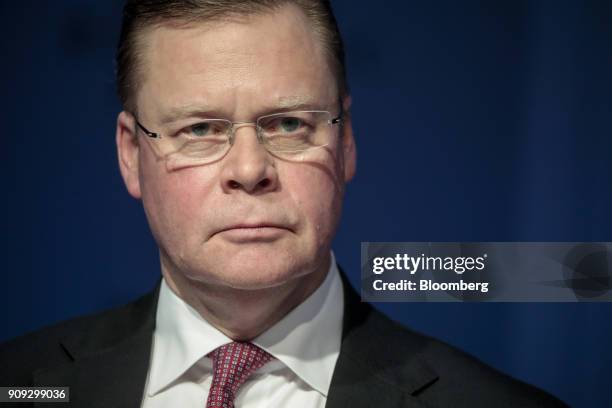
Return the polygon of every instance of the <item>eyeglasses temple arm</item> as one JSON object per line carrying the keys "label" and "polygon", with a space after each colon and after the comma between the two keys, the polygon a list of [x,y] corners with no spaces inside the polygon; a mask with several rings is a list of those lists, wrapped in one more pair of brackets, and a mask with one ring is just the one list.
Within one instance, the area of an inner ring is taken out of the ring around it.
{"label": "eyeglasses temple arm", "polygon": [[139,128],[149,137],[158,139],[161,138],[159,134],[155,133],[150,131],[146,128],[137,120],[136,119],[136,123]]}
{"label": "eyeglasses temple arm", "polygon": [[335,124],[342,123],[344,118],[344,110],[343,105],[342,98],[339,98],[339,106],[340,108],[339,113],[337,117],[331,119],[330,123],[333,125]]}

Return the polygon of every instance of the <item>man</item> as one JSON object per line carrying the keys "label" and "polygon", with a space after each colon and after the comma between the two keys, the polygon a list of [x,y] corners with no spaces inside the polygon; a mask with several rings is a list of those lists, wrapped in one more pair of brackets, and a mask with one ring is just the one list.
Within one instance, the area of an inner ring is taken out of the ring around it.
{"label": "man", "polygon": [[131,1],[126,6],[118,56],[119,93],[125,110],[117,118],[116,139],[120,170],[130,195],[142,201],[153,234],[159,246],[162,279],[153,292],[126,307],[60,324],[3,345],[1,385],[30,386],[69,386],[72,406],[87,407],[352,407],[501,406],[550,407],[563,405],[549,395],[505,376],[453,348],[400,327],[361,302],[340,273],[330,248],[341,210],[344,186],[355,174],[356,154],[350,115],[351,101],[345,81],[342,45],[329,4],[325,1],[225,0]]}

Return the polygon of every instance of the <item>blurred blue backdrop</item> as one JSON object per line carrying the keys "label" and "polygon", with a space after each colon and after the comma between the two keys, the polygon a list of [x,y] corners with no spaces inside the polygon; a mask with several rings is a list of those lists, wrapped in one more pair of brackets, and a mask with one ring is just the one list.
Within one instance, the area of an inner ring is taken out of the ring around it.
{"label": "blurred blue backdrop", "polygon": [[[359,281],[360,241],[612,241],[612,169],[610,157],[612,150],[612,1],[409,1],[359,2],[347,0],[333,2],[347,47],[348,68],[354,104],[353,117],[359,152],[358,175],[348,189],[343,221],[335,242],[336,256],[355,284]],[[140,204],[126,194],[117,168],[114,141],[115,118],[120,108],[114,93],[113,60],[120,25],[121,1],[63,0],[1,2],[2,97],[0,104],[2,139],[2,226],[3,294],[0,298],[0,341],[48,324],[129,301],[153,287],[159,273],[157,253]],[[409,304],[377,304],[383,311],[411,327],[459,346],[499,369],[545,389],[577,407],[611,406],[612,304]]]}

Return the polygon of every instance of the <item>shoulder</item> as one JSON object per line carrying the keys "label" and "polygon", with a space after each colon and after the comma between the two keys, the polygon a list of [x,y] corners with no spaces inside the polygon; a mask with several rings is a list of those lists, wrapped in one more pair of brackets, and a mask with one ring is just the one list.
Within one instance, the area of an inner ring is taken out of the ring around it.
{"label": "shoulder", "polygon": [[386,370],[397,371],[392,375],[402,379],[407,375],[406,371],[420,365],[435,374],[435,379],[425,386],[412,393],[422,401],[434,406],[455,406],[459,407],[490,406],[494,404],[498,407],[562,407],[567,406],[546,392],[504,374],[480,361],[476,358],[446,343],[411,330],[388,318],[365,303],[361,308],[366,314],[361,333],[367,336],[371,344],[375,344],[377,350],[371,350],[372,355],[379,360],[375,364],[387,365]]}
{"label": "shoulder", "polygon": [[[544,407],[566,407],[567,405],[548,393],[505,374],[493,368],[474,357],[446,343],[412,330],[390,319],[367,303],[362,302],[349,283],[344,279],[345,299],[343,337],[340,354],[336,368],[337,384],[354,380],[385,391],[389,401],[399,406],[410,405],[432,407],[523,407],[527,408]],[[351,387],[345,389],[345,396],[360,391]],[[363,398],[368,398],[367,394],[362,394]]]}
{"label": "shoulder", "polygon": [[0,359],[3,363],[0,372],[0,385],[21,385],[26,386],[31,384],[33,373],[39,370],[57,366],[73,361],[75,350],[98,348],[103,348],[107,345],[111,345],[147,324],[151,324],[154,306],[156,299],[155,290],[128,304],[101,312],[64,321],[51,325],[0,344]]}

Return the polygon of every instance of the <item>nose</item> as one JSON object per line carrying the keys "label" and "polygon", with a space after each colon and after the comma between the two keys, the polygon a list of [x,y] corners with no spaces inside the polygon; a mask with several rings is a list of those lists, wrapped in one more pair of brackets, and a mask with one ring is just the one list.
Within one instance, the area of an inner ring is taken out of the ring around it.
{"label": "nose", "polygon": [[254,126],[239,126],[235,128],[234,140],[232,146],[222,162],[221,177],[221,181],[223,190],[228,193],[236,190],[242,190],[250,194],[254,194],[272,191],[277,188],[278,182],[278,176],[273,158],[259,142],[257,136],[256,131]]}

